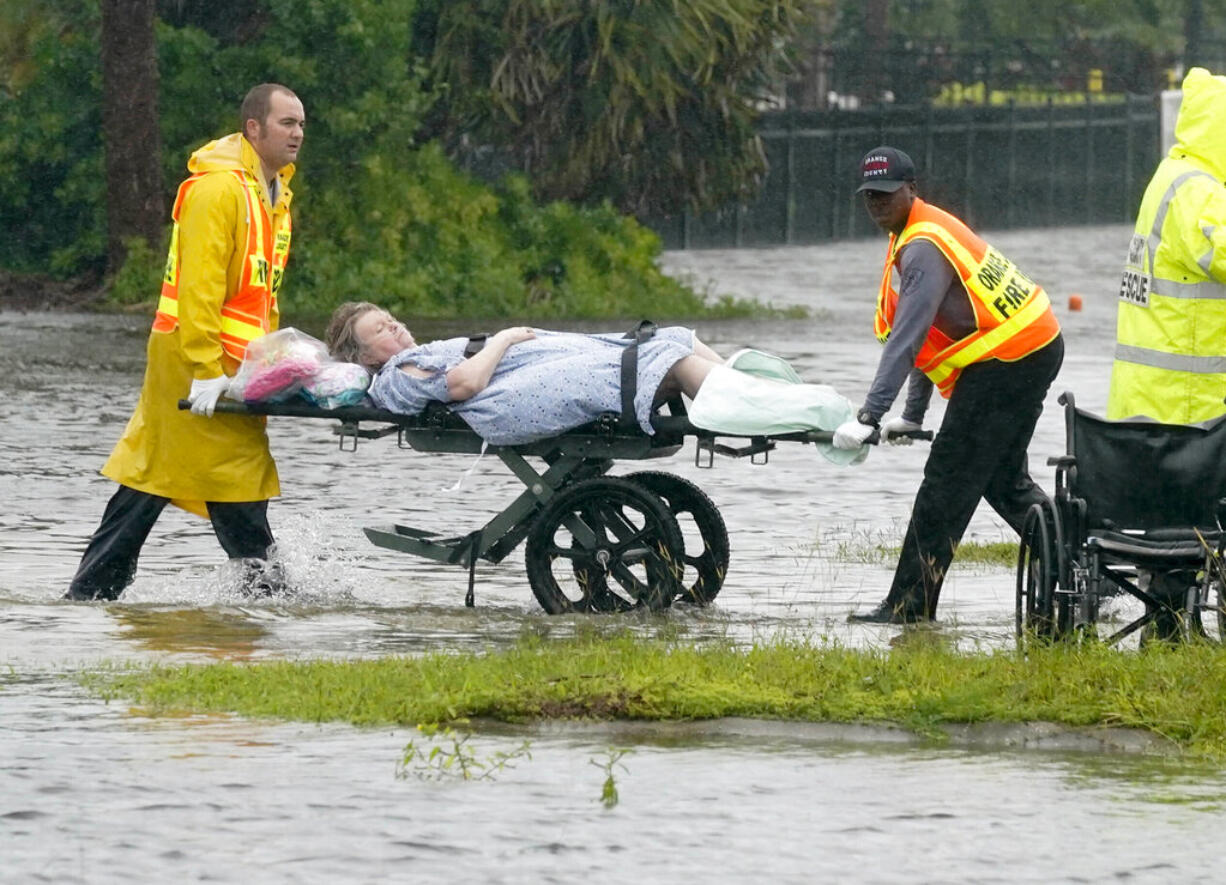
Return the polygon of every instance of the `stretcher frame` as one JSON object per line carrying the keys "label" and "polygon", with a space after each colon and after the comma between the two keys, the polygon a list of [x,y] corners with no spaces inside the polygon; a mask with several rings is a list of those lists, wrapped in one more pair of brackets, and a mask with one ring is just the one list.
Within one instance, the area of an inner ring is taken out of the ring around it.
{"label": "stretcher frame", "polygon": [[[528,580],[543,607],[550,613],[668,607],[676,599],[706,605],[721,587],[729,553],[726,529],[717,508],[695,484],[671,474],[650,472],[625,478],[603,478],[616,460],[651,460],[674,456],[691,436],[695,441],[694,463],[701,468],[712,468],[716,454],[764,464],[780,442],[831,443],[834,432],[813,430],[766,435],[725,434],[695,427],[678,401],[652,416],[653,434],[626,429],[616,413],[547,439],[516,445],[490,445],[448,408],[436,403],[419,415],[406,415],[368,406],[321,408],[298,402],[245,404],[219,400],[216,412],[332,420],[340,449],[353,452],[361,440],[396,435],[397,447],[425,453],[488,454],[497,457],[524,486],[524,491],[485,524],[467,533],[449,536],[402,524],[362,529],[374,545],[468,569],[467,605],[474,605],[475,565],[480,560],[498,564],[546,520],[548,528],[565,526],[575,540],[555,555],[574,555],[575,577],[583,587],[579,602],[558,587],[555,578],[543,575],[529,541]],[[676,516],[692,516],[701,534],[703,550],[687,554]],[[614,501],[601,526],[614,530],[599,539],[588,515],[603,509],[602,499]],[[581,546],[613,560],[578,564]],[[591,587],[610,578],[623,587],[595,593]],[[568,513],[567,495],[584,501]],[[539,469],[526,459],[539,457],[544,463]],[[915,438],[932,439],[932,432],[917,432]]]}

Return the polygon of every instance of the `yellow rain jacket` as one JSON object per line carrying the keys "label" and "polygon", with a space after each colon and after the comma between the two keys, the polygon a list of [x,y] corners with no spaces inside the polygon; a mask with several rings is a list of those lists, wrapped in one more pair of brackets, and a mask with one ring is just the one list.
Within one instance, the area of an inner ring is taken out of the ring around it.
{"label": "yellow rain jacket", "polygon": [[[221,306],[238,288],[243,266],[248,223],[245,187],[233,174],[215,174],[199,179],[185,196],[179,217],[179,295],[177,328],[170,332],[152,331],[147,344],[147,364],[139,403],[101,473],[131,488],[172,499],[177,506],[207,516],[206,501],[231,502],[262,501],[281,493],[262,418],[218,413],[210,418],[179,410],[177,402],[188,395],[193,380],[234,374],[239,364],[222,350],[221,337]],[[288,210],[293,195],[287,185],[295,170],[292,164],[278,171],[278,198],[274,207],[254,149],[238,132],[199,148],[188,161],[189,172],[227,172],[243,168],[260,182],[261,197],[275,225]],[[278,329],[279,313],[274,300],[270,310],[269,329]]]}
{"label": "yellow rain jacket", "polygon": [[1108,418],[1147,416],[1165,423],[1194,424],[1226,413],[1226,189],[1226,77],[1214,76],[1202,68],[1192,68],[1186,77],[1175,132],[1176,143],[1157,169],[1146,190],[1130,245],[1119,297],[1116,349],[1108,403]]}

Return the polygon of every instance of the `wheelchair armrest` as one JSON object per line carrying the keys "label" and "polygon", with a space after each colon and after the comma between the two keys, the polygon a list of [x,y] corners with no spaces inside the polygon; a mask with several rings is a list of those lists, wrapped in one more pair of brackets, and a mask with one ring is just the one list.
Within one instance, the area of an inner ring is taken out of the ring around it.
{"label": "wheelchair armrest", "polygon": [[1076,460],[1075,456],[1067,455],[1060,456],[1052,456],[1047,459],[1047,466],[1066,467],[1075,464]]}

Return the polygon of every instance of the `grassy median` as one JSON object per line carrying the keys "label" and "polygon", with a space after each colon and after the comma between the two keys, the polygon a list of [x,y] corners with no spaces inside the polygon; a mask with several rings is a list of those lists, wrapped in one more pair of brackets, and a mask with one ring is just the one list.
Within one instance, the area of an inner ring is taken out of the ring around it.
{"label": "grassy median", "polygon": [[679,720],[743,717],[819,722],[889,722],[938,738],[943,724],[1051,722],[1072,726],[1136,727],[1163,736],[1176,749],[1215,759],[1226,759],[1226,649],[1206,643],[1123,652],[1098,645],[1039,647],[1024,656],[1012,651],[958,652],[922,629],[891,649],[869,650],[781,640],[744,648],[722,642],[701,646],[630,636],[586,636],[560,641],[524,638],[510,648],[481,654],[438,654],[380,659],[208,664],[101,671],[86,676],[88,683],[110,699],[125,699],[147,714],[229,712],[252,717],[361,725],[453,723],[477,717],[516,722],[555,718]]}

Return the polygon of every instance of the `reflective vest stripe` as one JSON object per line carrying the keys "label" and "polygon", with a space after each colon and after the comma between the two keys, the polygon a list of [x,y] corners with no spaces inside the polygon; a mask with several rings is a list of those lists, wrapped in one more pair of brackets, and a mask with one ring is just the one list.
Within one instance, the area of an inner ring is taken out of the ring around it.
{"label": "reflective vest stripe", "polygon": [[1021,333],[1051,307],[1049,300],[1044,290],[1039,290],[1029,304],[1004,323],[976,338],[966,339],[968,343],[951,354],[943,356],[943,361],[955,367],[961,368],[983,359],[1001,345],[1019,333],[1018,326],[1022,327]]}
{"label": "reflective vest stripe", "polygon": [[268,332],[264,324],[259,322],[252,323],[243,321],[230,316],[223,316],[221,320],[221,334],[246,342],[252,341]]}
{"label": "reflective vest stripe", "polygon": [[1226,373],[1226,356],[1197,356],[1185,354],[1176,354],[1133,345],[1116,344],[1114,359],[1164,370],[1206,375]]}
{"label": "reflective vest stripe", "polygon": [[1226,299],[1226,285],[1221,284],[1210,280],[1196,283],[1188,283],[1178,282],[1162,279],[1155,279],[1149,293],[1152,296],[1156,295],[1170,298],[1187,299],[1221,300]]}
{"label": "reflective vest stripe", "polygon": [[1152,281],[1154,277],[1154,257],[1161,243],[1161,233],[1171,204],[1180,186],[1191,179],[1203,176],[1217,183],[1209,173],[1199,170],[1193,170],[1181,174],[1173,180],[1161,198],[1147,242],[1148,260],[1147,272]]}
{"label": "reflective vest stripe", "polygon": [[171,318],[176,321],[178,317],[178,303],[177,298],[170,297],[163,293],[159,298],[157,309],[157,313]]}
{"label": "reflective vest stripe", "polygon": [[920,222],[908,227],[904,232],[904,241],[902,245],[914,239],[922,237],[929,238],[946,246],[947,257],[952,258],[956,264],[955,268],[964,279],[981,263],[978,259],[944,228],[932,222]]}

